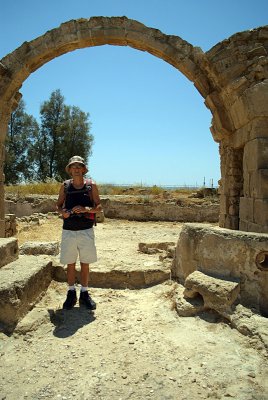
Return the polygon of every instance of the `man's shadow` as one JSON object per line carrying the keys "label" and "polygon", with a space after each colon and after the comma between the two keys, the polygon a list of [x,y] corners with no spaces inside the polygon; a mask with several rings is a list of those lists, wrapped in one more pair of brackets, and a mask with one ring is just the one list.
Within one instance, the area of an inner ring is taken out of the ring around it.
{"label": "man's shadow", "polygon": [[65,338],[71,336],[76,333],[79,329],[88,324],[93,322],[96,318],[93,312],[85,308],[81,307],[75,307],[70,310],[58,309],[57,310],[49,309],[48,311],[50,318],[50,320],[55,327],[53,333],[53,335],[59,338]]}

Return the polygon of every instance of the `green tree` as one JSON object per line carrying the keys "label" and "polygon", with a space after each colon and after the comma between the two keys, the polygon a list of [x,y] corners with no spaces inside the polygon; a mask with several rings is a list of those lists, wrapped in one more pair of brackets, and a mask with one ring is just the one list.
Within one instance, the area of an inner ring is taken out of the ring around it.
{"label": "green tree", "polygon": [[50,99],[42,104],[40,109],[41,119],[41,126],[38,139],[34,146],[33,153],[36,159],[37,173],[39,179],[44,180],[47,178],[62,179],[66,177],[65,167],[70,157],[76,154],[81,155],[87,162],[88,156],[92,153],[93,137],[90,133],[90,129],[91,125],[89,121],[89,114],[84,112],[77,107],[73,106],[67,106],[64,102],[64,98],[59,89],[51,93]]}
{"label": "green tree", "polygon": [[59,89],[52,93],[48,101],[43,102],[40,108],[41,126],[39,126],[36,120],[25,112],[25,105],[23,101],[20,102],[18,107],[11,116],[6,143],[6,163],[4,169],[6,177],[6,183],[13,184],[25,180],[39,180],[44,181],[48,178],[63,180],[66,176],[65,167],[70,157],[74,155],[80,155],[87,161],[92,152],[93,137],[90,133],[91,124],[89,120],[89,113],[84,112],[75,106],[69,106],[64,103],[64,98]]}
{"label": "green tree", "polygon": [[91,124],[89,120],[89,113],[84,112],[76,106],[65,106],[63,119],[64,121],[61,127],[61,133],[60,137],[61,139],[58,143],[56,165],[57,172],[61,179],[66,176],[65,167],[70,157],[74,155],[79,155],[84,158],[87,163],[89,157],[92,153],[92,148],[94,140],[93,135],[90,134]]}
{"label": "green tree", "polygon": [[34,117],[25,113],[25,104],[23,100],[21,100],[16,110],[12,114],[9,122],[7,135],[5,143],[5,163],[4,167],[5,179],[5,184],[15,184],[24,180],[27,180],[33,177],[34,171],[34,167],[32,164],[28,154],[30,148],[35,141],[38,134],[38,124]]}

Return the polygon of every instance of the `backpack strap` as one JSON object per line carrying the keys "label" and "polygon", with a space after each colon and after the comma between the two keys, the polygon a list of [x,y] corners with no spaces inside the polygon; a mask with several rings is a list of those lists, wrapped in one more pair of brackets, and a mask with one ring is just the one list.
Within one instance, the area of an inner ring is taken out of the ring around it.
{"label": "backpack strap", "polygon": [[65,207],[65,203],[68,192],[68,188],[70,187],[71,181],[69,178],[67,181],[66,179],[63,183],[64,187],[64,192],[65,198],[63,206]]}
{"label": "backpack strap", "polygon": [[[90,179],[86,178],[85,182],[86,188],[93,204],[93,207],[95,207],[95,203],[92,195],[92,189],[93,181],[90,177]],[[97,213],[91,213],[91,215],[93,214],[94,216],[94,224],[95,226],[97,225],[97,221],[96,214]]]}
{"label": "backpack strap", "polygon": [[68,189],[70,186],[71,182],[70,178],[69,180],[65,180],[63,183],[64,186],[64,190],[65,196],[68,191]]}
{"label": "backpack strap", "polygon": [[93,182],[91,178],[90,179],[86,178],[85,181],[86,189],[90,192],[92,192],[92,186]]}

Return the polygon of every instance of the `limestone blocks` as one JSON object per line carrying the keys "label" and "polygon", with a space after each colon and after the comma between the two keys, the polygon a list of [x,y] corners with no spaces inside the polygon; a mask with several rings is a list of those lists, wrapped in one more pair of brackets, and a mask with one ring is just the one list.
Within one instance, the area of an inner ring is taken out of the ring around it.
{"label": "limestone blocks", "polygon": [[240,292],[237,300],[246,307],[253,308],[267,316],[268,312],[268,255],[268,234],[263,234],[235,231],[211,226],[204,224],[196,224],[188,223],[183,225],[176,248],[175,257],[172,267],[172,276],[184,284],[188,276],[196,271],[202,272],[210,277],[222,280],[234,282],[240,282]]}
{"label": "limestone blocks", "polygon": [[20,247],[19,251],[20,255],[43,255],[41,254],[47,255],[51,255],[55,256],[59,254],[59,242],[55,241],[51,242],[26,242],[22,245]]}
{"label": "limestone blocks", "polygon": [[18,241],[17,239],[13,237],[14,238],[1,238],[0,241],[0,268],[11,262],[12,262],[19,258]]}
{"label": "limestone blocks", "polygon": [[240,291],[240,286],[238,282],[232,281],[228,281],[224,279],[215,278],[207,275],[199,271],[195,271],[186,277],[184,284],[185,288],[184,295],[187,298],[194,298],[198,295],[202,296],[204,304],[204,309],[210,309],[214,310],[218,312],[222,315],[227,315],[230,311],[232,306],[236,301]]}
{"label": "limestone blocks", "polygon": [[238,129],[247,124],[247,123],[255,118],[262,117],[268,117],[268,111],[267,107],[268,101],[268,77],[264,81],[260,82],[253,86],[247,89],[235,102],[230,108],[230,113],[235,129]]}
{"label": "limestone blocks", "polygon": [[244,178],[244,195],[240,200],[240,208],[239,212],[240,222],[240,229],[248,231],[250,230],[258,232],[268,232],[268,137],[260,137],[252,140],[247,143],[244,148],[243,164],[244,168],[243,172]]}
{"label": "limestone blocks", "polygon": [[0,271],[1,276],[0,287],[0,328],[7,332],[12,332],[19,320],[30,310],[40,297],[42,293],[46,290],[52,279],[52,264],[46,256],[21,256],[19,260],[14,261],[3,267]]}
{"label": "limestone blocks", "polygon": [[5,238],[15,236],[17,232],[16,217],[14,214],[6,214],[5,217]]}

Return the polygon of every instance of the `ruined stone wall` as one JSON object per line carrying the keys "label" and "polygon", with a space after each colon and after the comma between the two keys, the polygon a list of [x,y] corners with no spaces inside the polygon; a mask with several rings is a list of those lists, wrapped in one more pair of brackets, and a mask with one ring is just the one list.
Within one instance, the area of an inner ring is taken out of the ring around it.
{"label": "ruined stone wall", "polygon": [[[205,101],[213,112],[213,121],[211,130],[215,140],[220,141],[221,167],[221,179],[220,184],[221,202],[220,225],[227,228],[258,232],[268,232],[268,102],[268,26],[248,31],[238,33],[218,44],[206,53],[212,67],[211,71],[214,84],[218,87],[217,93],[211,93]],[[225,105],[222,111],[222,106],[218,104]]]}
{"label": "ruined stone wall", "polygon": [[239,282],[240,290],[239,302],[246,307],[253,308],[267,316],[268,314],[268,268],[267,264],[268,254],[268,234],[263,234],[234,231],[222,228],[209,226],[205,224],[185,224],[180,233],[177,245],[175,258],[172,269],[172,276],[183,283],[188,276],[195,271],[199,271],[209,276],[225,280],[235,281]]}
{"label": "ruined stone wall", "polygon": [[7,238],[12,237],[16,235],[17,231],[16,217],[15,214],[6,214],[5,217],[5,237]]}
{"label": "ruined stone wall", "polygon": [[221,177],[219,189],[220,197],[221,195],[219,225],[223,227],[227,227],[230,229],[239,229],[239,217],[240,199],[243,194],[243,149],[236,149],[220,144],[221,164]]}
{"label": "ruined stone wall", "polygon": [[104,213],[107,218],[124,219],[139,221],[167,221],[190,222],[211,222],[218,223],[219,213],[219,205],[215,204],[197,205],[193,204],[186,206],[180,206],[176,204],[159,204],[151,203],[139,204],[135,203],[131,204],[117,201],[111,201],[108,199],[103,199],[102,202]]}
{"label": "ruined stone wall", "polygon": [[29,216],[35,213],[41,213],[56,212],[56,204],[57,196],[27,196],[24,198],[20,198],[17,200],[5,200],[5,212],[8,214],[15,214],[19,218],[25,216]]}
{"label": "ruined stone wall", "polygon": [[[131,204],[120,201],[111,200],[108,198],[101,198],[101,202],[105,217],[113,219],[126,219],[140,221],[168,221],[191,222],[218,222],[219,210],[219,204],[215,203],[200,205],[192,204],[188,206],[180,206],[176,204],[167,204],[163,203],[158,204],[153,202],[143,204],[135,203]],[[5,212],[8,214],[13,214],[17,217],[29,216],[35,213],[42,213],[55,212],[56,206],[56,197],[52,196],[48,198],[45,197],[41,198],[28,196],[27,198],[16,202],[10,200],[6,200],[5,205]],[[101,218],[96,219],[101,222]]]}

